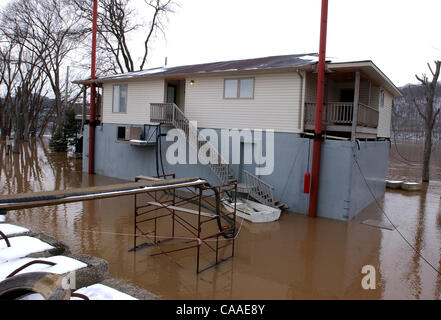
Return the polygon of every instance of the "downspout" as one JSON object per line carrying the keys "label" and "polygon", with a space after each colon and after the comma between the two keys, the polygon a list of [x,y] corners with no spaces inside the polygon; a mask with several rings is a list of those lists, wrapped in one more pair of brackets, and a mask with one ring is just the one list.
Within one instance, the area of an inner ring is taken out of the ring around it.
{"label": "downspout", "polygon": [[95,140],[96,116],[95,111],[96,89],[96,85],[93,81],[96,77],[96,58],[97,36],[97,24],[98,4],[98,0],[94,0],[93,5],[93,15],[92,38],[91,77],[92,82],[91,84],[90,107],[90,118],[89,151],[89,163],[88,168],[89,174],[94,174],[94,162]]}
{"label": "downspout", "polygon": [[315,134],[314,135],[314,146],[311,177],[311,193],[309,207],[309,217],[316,217],[317,213],[318,200],[320,167],[322,140],[322,126],[323,114],[324,92],[325,77],[326,57],[327,24],[328,14],[328,0],[322,0],[321,23],[320,42],[320,46],[318,70],[317,95],[316,102]]}
{"label": "downspout", "polygon": [[300,103],[299,107],[300,112],[299,117],[299,121],[298,128],[303,134],[304,128],[304,121],[303,117],[304,113],[304,105],[305,99],[304,101],[305,95],[305,80],[306,82],[305,76],[301,71],[297,70],[297,73],[301,80],[301,85],[299,99],[299,103]]}
{"label": "downspout", "polygon": [[83,135],[84,133],[84,127],[86,122],[87,116],[86,118],[86,113],[87,95],[87,86],[84,85],[82,90],[83,92],[82,110],[82,122],[81,129]]}

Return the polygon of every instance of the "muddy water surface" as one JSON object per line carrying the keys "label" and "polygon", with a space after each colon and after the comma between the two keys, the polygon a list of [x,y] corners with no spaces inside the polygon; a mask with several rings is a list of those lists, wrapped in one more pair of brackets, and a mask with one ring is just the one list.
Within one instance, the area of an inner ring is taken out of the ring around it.
{"label": "muddy water surface", "polygon": [[[397,232],[379,229],[360,224],[365,219],[385,220],[379,205],[383,208],[409,242],[437,269],[441,267],[441,214],[440,210],[441,180],[441,148],[435,148],[432,164],[432,182],[421,192],[408,193],[389,191],[378,202],[371,205],[349,223],[320,219],[311,220],[300,214],[284,213],[278,222],[261,225],[244,222],[236,244],[236,256],[218,267],[195,275],[195,250],[153,257],[148,256],[160,249],[154,248],[140,250],[136,253],[128,252],[133,246],[133,197],[125,197],[17,211],[8,213],[10,219],[22,225],[38,229],[63,241],[70,246],[73,252],[89,254],[104,258],[109,262],[112,275],[149,290],[165,299],[396,299],[439,299],[441,294],[441,279],[402,239]],[[21,155],[5,156],[3,144],[1,148],[0,194],[8,194],[120,183],[121,180],[100,176],[92,176],[82,173],[81,160],[71,158],[64,154],[50,154],[45,141],[23,144]],[[388,176],[393,179],[420,179],[422,145],[409,143],[392,146]],[[377,271],[377,285],[375,290],[363,291],[361,268],[366,265],[373,265]],[[182,240],[166,244],[161,250],[172,249],[183,244]],[[203,253],[202,262],[209,262],[211,257]],[[168,226],[162,225],[159,230],[165,234]]]}

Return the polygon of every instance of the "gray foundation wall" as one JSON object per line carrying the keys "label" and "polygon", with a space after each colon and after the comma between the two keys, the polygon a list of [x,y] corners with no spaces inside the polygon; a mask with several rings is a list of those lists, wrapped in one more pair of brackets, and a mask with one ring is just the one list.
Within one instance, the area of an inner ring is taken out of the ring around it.
{"label": "gray foundation wall", "polygon": [[350,205],[349,218],[351,219],[371,203],[380,197],[385,193],[386,187],[386,180],[388,165],[390,145],[389,141],[361,141],[357,144],[355,144],[353,149],[355,154],[351,159],[352,171],[350,193]]}
{"label": "gray foundation wall", "polygon": [[[349,141],[340,141],[328,140],[323,143],[319,193],[318,216],[345,221],[349,220],[374,200],[369,192],[355,163],[353,156],[354,152],[376,196],[381,196],[385,191],[385,180],[387,169],[389,146],[388,142],[360,142],[360,151],[357,145]],[[287,204],[290,211],[307,214],[309,203],[309,196],[303,193],[304,178],[308,163],[308,148],[310,152],[310,167],[312,160],[312,153],[313,143],[297,134],[283,133],[275,133],[274,162],[274,171],[271,175],[259,177],[275,187],[275,196]],[[109,124],[96,128],[95,170],[97,174],[133,181],[134,177],[138,175],[156,176],[156,150],[154,146],[147,147],[133,146],[126,142],[117,141],[117,127],[125,125]],[[167,163],[165,155],[167,148],[174,142],[167,142],[162,137],[163,147],[163,160],[166,173],[176,173],[177,177],[197,176],[205,179],[217,186],[220,182],[208,167],[200,164],[190,165],[171,165]],[[88,127],[84,132],[83,170],[88,172]],[[254,174],[256,165],[240,165],[234,164],[230,166],[236,177],[240,177],[240,168],[247,170]],[[264,156],[266,151],[265,136],[262,145]],[[161,132],[165,133],[171,127],[163,127]],[[230,147],[230,162],[234,152]]]}

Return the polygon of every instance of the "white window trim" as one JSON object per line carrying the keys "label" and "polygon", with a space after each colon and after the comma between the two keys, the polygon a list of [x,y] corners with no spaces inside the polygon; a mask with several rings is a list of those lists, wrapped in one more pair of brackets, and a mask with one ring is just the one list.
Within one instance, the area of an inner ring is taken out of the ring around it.
{"label": "white window trim", "polygon": [[[255,78],[253,77],[243,77],[239,78],[225,78],[224,81],[223,95],[223,99],[228,100],[253,100],[255,97]],[[240,97],[240,92],[241,86],[240,88],[241,80],[253,80],[252,97],[250,97],[244,98]],[[225,92],[226,94],[226,81],[230,81],[228,80],[237,80],[237,96],[235,97],[226,97]]]}

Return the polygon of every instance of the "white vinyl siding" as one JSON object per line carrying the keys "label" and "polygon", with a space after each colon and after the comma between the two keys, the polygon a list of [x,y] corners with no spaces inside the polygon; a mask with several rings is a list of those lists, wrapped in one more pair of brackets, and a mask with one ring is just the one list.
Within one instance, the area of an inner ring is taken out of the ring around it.
{"label": "white vinyl siding", "polygon": [[[253,79],[253,99],[225,99],[224,94],[225,76],[202,76],[189,78],[186,85],[186,115],[191,120],[198,121],[198,126],[206,128],[273,129],[277,132],[301,132],[299,125],[299,117],[301,117],[300,98],[302,82],[300,76],[295,72],[281,73],[262,74],[249,76],[243,75],[244,79]],[[196,85],[190,86],[190,80],[194,80]],[[249,87],[250,83],[245,83],[244,87]],[[233,78],[229,79],[240,79],[241,77]]]}
{"label": "white vinyl siding", "polygon": [[386,91],[384,91],[384,107],[379,106],[379,119],[378,132],[377,136],[383,138],[390,138],[391,136],[391,121],[392,113],[393,95]]}
{"label": "white vinyl siding", "polygon": [[103,84],[103,123],[126,124],[132,124],[141,125],[150,123],[150,103],[160,103],[164,102],[164,79],[156,79],[154,80],[140,80],[127,82],[127,93],[126,98],[127,109],[125,113],[113,113],[114,87],[115,83]]}

